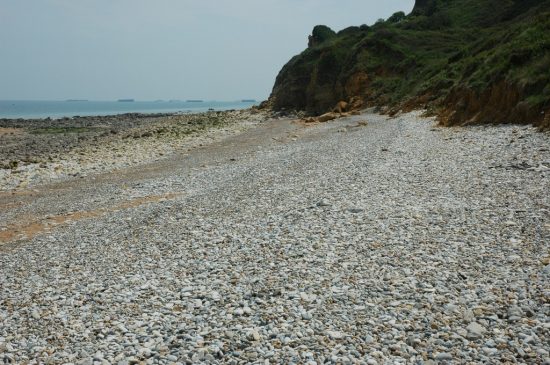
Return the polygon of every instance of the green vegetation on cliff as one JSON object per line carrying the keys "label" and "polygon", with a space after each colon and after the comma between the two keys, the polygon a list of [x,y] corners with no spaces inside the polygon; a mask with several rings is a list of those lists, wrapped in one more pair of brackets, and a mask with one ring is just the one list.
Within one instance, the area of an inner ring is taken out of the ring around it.
{"label": "green vegetation on cliff", "polygon": [[320,114],[332,109],[338,101],[359,97],[369,105],[386,105],[394,110],[425,107],[438,115],[444,124],[487,123],[529,123],[550,127],[550,0],[417,0],[413,11],[407,16],[401,12],[371,26],[350,27],[335,34],[326,26],[317,26],[310,37],[308,48],[288,62],[279,73],[271,97],[275,109],[305,110],[311,114]]}

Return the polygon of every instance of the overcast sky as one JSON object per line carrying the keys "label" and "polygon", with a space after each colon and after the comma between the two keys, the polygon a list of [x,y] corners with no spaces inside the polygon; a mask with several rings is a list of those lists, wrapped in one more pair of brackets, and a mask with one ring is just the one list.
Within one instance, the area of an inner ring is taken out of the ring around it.
{"label": "overcast sky", "polygon": [[294,55],[307,47],[307,37],[314,25],[325,24],[337,31],[352,25],[371,24],[400,10],[410,13],[415,0],[147,0],[0,0],[0,99],[60,100],[74,98],[97,100],[109,100],[123,98],[142,100],[199,98],[221,100],[236,100],[244,98],[266,99],[269,94],[278,71]]}

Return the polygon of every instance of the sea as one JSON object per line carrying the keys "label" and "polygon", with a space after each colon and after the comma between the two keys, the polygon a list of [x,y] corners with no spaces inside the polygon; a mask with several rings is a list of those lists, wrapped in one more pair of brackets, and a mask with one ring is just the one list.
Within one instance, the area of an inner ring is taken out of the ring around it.
{"label": "sea", "polygon": [[131,101],[127,100],[119,101],[90,101],[82,100],[48,101],[8,100],[0,100],[0,118],[17,119],[17,118],[30,119],[37,119],[48,118],[57,119],[65,117],[84,116],[91,116],[112,115],[130,113],[191,113],[204,112],[210,110],[220,111],[234,109],[245,109],[257,104],[254,100],[232,101],[185,101],[175,100],[165,101],[161,100],[155,101]]}

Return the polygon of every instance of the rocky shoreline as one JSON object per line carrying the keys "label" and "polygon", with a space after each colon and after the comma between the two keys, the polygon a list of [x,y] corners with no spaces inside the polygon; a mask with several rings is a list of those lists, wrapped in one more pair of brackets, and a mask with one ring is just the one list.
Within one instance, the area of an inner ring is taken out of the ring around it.
{"label": "rocky shoreline", "polygon": [[104,172],[119,168],[155,161],[177,152],[184,152],[189,149],[244,130],[266,119],[270,113],[253,109],[245,110],[215,111],[193,114],[148,114],[132,113],[119,115],[64,118],[60,119],[0,119],[0,192],[24,188],[52,181],[61,178],[86,176],[91,173]]}

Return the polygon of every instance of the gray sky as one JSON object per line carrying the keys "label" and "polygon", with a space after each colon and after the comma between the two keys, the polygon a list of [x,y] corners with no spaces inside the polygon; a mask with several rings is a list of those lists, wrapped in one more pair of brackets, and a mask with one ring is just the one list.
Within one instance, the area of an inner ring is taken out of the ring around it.
{"label": "gray sky", "polygon": [[140,100],[199,98],[203,99],[234,100],[245,98],[265,99],[269,94],[278,71],[294,55],[307,47],[307,37],[315,24],[325,24],[337,31],[352,25],[372,24],[379,18],[386,18],[396,11],[410,12],[414,4],[413,0],[182,0],[0,0],[0,99],[61,100],[71,98],[102,100],[133,98]]}

